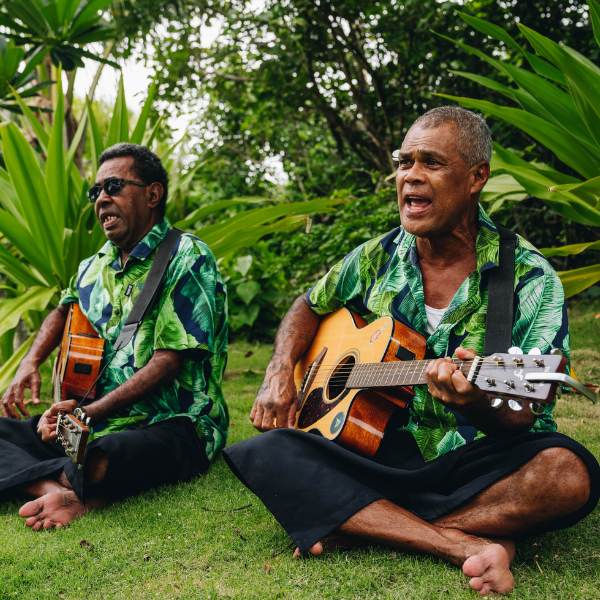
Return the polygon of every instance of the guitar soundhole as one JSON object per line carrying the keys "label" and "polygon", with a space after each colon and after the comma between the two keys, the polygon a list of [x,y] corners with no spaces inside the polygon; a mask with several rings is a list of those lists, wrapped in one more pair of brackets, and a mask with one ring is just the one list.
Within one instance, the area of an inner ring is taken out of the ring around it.
{"label": "guitar soundhole", "polygon": [[353,354],[349,354],[342,359],[335,368],[329,379],[326,389],[326,397],[328,401],[332,401],[344,392],[346,383],[350,375],[352,365],[356,364],[356,358]]}

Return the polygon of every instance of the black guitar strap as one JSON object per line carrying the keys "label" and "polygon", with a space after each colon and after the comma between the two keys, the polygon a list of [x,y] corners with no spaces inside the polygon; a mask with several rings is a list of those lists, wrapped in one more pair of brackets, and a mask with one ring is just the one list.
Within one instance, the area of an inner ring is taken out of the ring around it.
{"label": "black guitar strap", "polygon": [[488,296],[488,302],[483,356],[488,356],[497,353],[505,353],[512,345],[514,298],[515,251],[518,243],[516,234],[511,231],[500,226],[496,226],[500,236],[499,251],[499,266],[489,271]]}
{"label": "black guitar strap", "polygon": [[143,320],[155,303],[159,296],[162,289],[162,281],[170,260],[171,254],[177,241],[185,231],[175,228],[171,228],[160,243],[157,251],[145,281],[116,341],[114,347],[115,352],[126,346],[131,340],[139,328]]}

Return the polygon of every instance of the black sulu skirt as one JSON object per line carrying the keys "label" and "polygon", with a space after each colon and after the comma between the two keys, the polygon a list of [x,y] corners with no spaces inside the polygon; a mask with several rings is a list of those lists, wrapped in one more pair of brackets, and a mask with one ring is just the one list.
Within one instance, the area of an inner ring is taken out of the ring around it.
{"label": "black sulu skirt", "polygon": [[224,450],[224,458],[237,477],[258,496],[303,552],[369,504],[381,499],[392,501],[425,520],[429,521],[450,513],[501,478],[516,470],[542,450],[552,447],[563,447],[576,453],[588,467],[591,480],[591,492],[589,500],[581,509],[565,518],[552,523],[552,530],[569,527],[588,515],[595,507],[600,497],[600,467],[594,456],[578,442],[560,433],[530,433],[504,440],[485,438],[472,442],[429,463],[425,462],[411,432],[391,430],[387,432],[374,459],[363,458],[321,437],[292,429],[277,429],[238,443]]}

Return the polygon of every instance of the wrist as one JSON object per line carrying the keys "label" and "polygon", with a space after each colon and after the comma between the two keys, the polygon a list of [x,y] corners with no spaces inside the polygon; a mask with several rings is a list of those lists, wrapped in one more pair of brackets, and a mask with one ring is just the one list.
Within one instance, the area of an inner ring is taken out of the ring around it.
{"label": "wrist", "polygon": [[282,373],[293,373],[295,365],[291,360],[286,360],[278,359],[275,361],[271,361],[268,366],[266,372],[268,375],[272,375]]}

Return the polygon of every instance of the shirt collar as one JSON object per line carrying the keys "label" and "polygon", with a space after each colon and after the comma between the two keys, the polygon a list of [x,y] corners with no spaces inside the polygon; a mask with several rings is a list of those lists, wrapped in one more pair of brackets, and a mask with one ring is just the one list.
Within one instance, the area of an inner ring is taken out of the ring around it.
{"label": "shirt collar", "polygon": [[[130,258],[133,257],[143,260],[147,258],[151,252],[155,249],[165,236],[170,228],[170,222],[164,217],[160,222],[155,225],[135,247],[130,254]],[[109,240],[103,246],[98,253],[100,255],[106,255],[117,261],[119,254],[119,249],[113,242]]]}
{"label": "shirt collar", "polygon": [[[496,227],[483,208],[479,203],[478,210],[479,231],[476,242],[476,254],[477,270],[481,273],[491,268],[498,266],[499,262],[498,258],[499,248],[499,236]],[[397,251],[401,259],[415,267],[418,267],[418,256],[416,244],[416,237],[402,229],[395,241],[398,244]]]}

